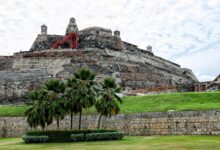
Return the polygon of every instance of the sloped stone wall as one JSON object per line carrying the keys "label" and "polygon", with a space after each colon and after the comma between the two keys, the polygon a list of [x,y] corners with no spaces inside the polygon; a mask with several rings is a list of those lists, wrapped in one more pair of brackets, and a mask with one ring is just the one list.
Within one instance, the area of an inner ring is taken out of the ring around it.
{"label": "sloped stone wall", "polygon": [[[103,117],[101,125],[101,128],[114,129],[121,130],[125,131],[126,135],[142,135],[140,136],[149,135],[220,135],[220,110],[215,110],[211,111],[193,111],[171,112],[158,112],[144,113],[126,114],[122,114],[108,118]],[[26,122],[26,117],[0,117],[0,137],[16,137],[25,134],[28,130],[32,130],[28,126]],[[99,116],[97,115],[87,115],[82,117],[82,128],[87,129],[93,129],[97,127],[97,123]],[[67,117],[61,121],[61,129],[69,129],[70,124],[69,121],[69,117]],[[74,116],[74,121],[73,128],[77,130],[78,124],[78,116]],[[47,127],[48,130],[56,129],[56,122],[52,122],[54,123]]]}
{"label": "sloped stone wall", "polygon": [[174,86],[178,83],[189,83],[197,81],[196,77],[188,71],[190,75],[186,74],[182,74],[185,70],[178,65],[158,57],[140,52],[132,52],[127,50],[117,51],[108,49],[88,48],[81,50],[64,49],[60,50],[45,50],[33,52],[25,52],[17,53],[11,57],[0,57],[0,104],[24,102],[27,94],[30,91],[38,88],[46,81],[53,78],[65,80],[67,78],[79,69],[83,67],[89,68],[97,74],[97,79],[101,81],[104,77],[110,76],[114,77],[119,84],[125,89],[129,88],[133,90],[138,89],[155,88],[165,86]]}

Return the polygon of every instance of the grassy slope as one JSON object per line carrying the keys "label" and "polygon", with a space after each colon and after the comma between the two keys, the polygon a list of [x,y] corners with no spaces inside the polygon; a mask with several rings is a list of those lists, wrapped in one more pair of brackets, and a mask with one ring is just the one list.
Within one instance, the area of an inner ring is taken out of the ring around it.
{"label": "grassy slope", "polygon": [[[147,112],[164,111],[173,110],[177,111],[186,110],[203,110],[220,109],[220,92],[213,92],[211,93],[185,93],[163,94],[157,95],[135,96],[131,96],[125,97],[123,98],[124,102],[121,106],[121,113]],[[27,108],[27,106],[0,106],[0,116],[22,116]],[[96,109],[92,108],[83,113],[88,114],[94,114]]]}
{"label": "grassy slope", "polygon": [[186,110],[203,110],[216,109],[220,109],[220,92],[214,92],[210,93],[176,93],[170,94],[150,95],[134,97],[133,96],[127,97],[124,98],[124,104],[121,106],[122,112],[130,113],[133,112],[143,112],[154,111],[152,112],[159,111],[164,111],[173,110],[177,111]]}
{"label": "grassy slope", "polygon": [[36,144],[24,144],[20,138],[10,138],[0,139],[0,150],[13,150],[17,149],[28,150],[49,150],[53,149],[60,150],[73,150],[71,149],[78,150],[131,150],[135,149],[140,150],[187,150],[195,149],[204,150],[219,150],[220,144],[220,137],[218,136],[164,136],[156,137],[158,136],[144,137],[136,137],[132,136],[134,137],[126,137],[122,140],[118,141],[113,141],[91,142],[68,143],[58,143]]}

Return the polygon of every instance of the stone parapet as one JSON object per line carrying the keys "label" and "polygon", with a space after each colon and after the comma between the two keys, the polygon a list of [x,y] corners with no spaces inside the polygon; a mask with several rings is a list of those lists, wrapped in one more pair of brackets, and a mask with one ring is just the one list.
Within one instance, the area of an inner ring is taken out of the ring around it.
{"label": "stone parapet", "polygon": [[[148,136],[157,135],[220,135],[220,110],[214,110],[212,111],[192,111],[170,112],[155,112],[141,113],[125,114],[121,114],[108,118],[103,117],[101,124],[101,128],[122,130],[128,135]],[[25,117],[0,117],[0,137],[16,137],[20,136],[24,134],[31,129],[28,125]],[[96,129],[99,115],[84,115],[82,118],[82,129]],[[70,119],[71,118],[67,117],[61,121],[61,129],[69,129],[70,123]],[[73,129],[78,129],[78,116],[74,116]],[[51,125],[47,127],[47,130],[56,130],[56,122],[54,121]]]}

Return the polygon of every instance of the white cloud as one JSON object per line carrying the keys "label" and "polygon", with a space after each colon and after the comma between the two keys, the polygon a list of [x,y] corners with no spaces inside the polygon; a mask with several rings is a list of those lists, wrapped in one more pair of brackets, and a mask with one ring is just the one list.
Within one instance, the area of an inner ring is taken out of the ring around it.
{"label": "white cloud", "polygon": [[201,80],[203,81],[212,80],[220,73],[220,64],[219,66],[220,58],[220,40],[219,40],[215,42],[214,42],[207,46],[206,46],[199,50],[195,52],[188,54],[183,55],[176,59],[176,61],[184,67],[191,68],[200,79]]}
{"label": "white cloud", "polygon": [[[149,44],[153,46],[153,50],[155,54],[172,60],[179,63],[183,66],[186,66],[195,72],[200,80],[211,79],[220,72],[218,65],[220,56],[218,47],[212,47],[211,45],[220,38],[220,0],[204,0],[200,1],[196,0],[139,0],[92,0],[65,0],[61,1],[57,0],[9,0],[0,0],[0,55],[10,55],[20,50],[28,50],[37,35],[40,31],[40,26],[45,23],[49,27],[48,32],[52,34],[64,34],[68,22],[70,17],[75,17],[78,25],[80,29],[92,26],[102,26],[113,30],[117,29],[121,31],[121,36],[123,40],[139,45],[139,47],[144,48]],[[209,61],[203,61],[208,54]],[[197,62],[192,63],[196,58]],[[199,65],[202,61],[203,65]]]}

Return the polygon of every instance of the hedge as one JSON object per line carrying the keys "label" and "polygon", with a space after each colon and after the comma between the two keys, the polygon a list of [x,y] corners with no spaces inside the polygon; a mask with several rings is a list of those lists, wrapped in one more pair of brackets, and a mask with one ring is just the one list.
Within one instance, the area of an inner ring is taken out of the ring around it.
{"label": "hedge", "polygon": [[81,141],[85,141],[85,138],[84,134],[71,134],[71,140],[75,142]]}
{"label": "hedge", "polygon": [[124,132],[116,131],[118,132],[112,132],[96,133],[89,133],[85,135],[86,142],[87,141],[95,141],[110,140],[119,140],[123,138],[124,136]]}
{"label": "hedge", "polygon": [[23,139],[25,143],[43,143],[48,141],[49,139],[49,137],[47,136],[31,136],[25,135],[21,137],[23,138],[21,139]]}
{"label": "hedge", "polygon": [[116,132],[116,130],[108,130],[104,129],[100,129],[98,130],[75,130],[69,131],[71,130],[61,131],[54,130],[46,131],[30,131],[25,134],[28,136],[47,136],[49,137],[48,142],[70,142],[72,141],[71,136],[71,135],[78,134],[83,134],[85,138],[86,133],[87,134],[92,133],[99,133],[112,132]]}

